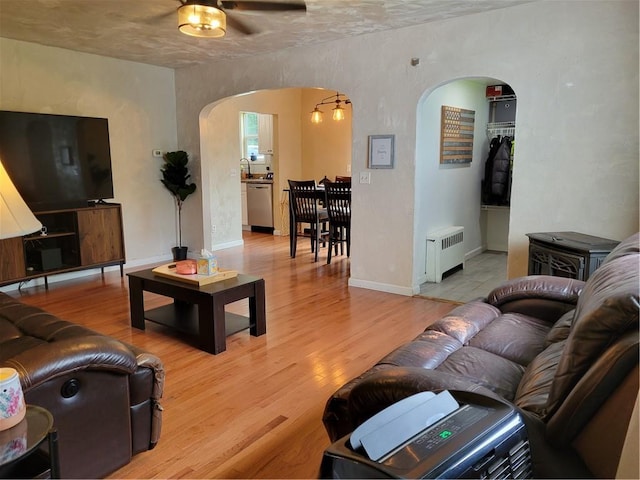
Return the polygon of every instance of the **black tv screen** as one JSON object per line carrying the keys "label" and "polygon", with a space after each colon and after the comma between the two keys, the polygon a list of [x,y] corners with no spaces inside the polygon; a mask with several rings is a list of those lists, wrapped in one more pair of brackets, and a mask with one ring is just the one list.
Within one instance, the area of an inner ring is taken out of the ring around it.
{"label": "black tv screen", "polygon": [[113,198],[113,187],[108,122],[106,118],[97,118],[7,111],[0,111],[0,159],[17,189],[29,207],[34,211],[40,211],[87,206],[89,201]]}

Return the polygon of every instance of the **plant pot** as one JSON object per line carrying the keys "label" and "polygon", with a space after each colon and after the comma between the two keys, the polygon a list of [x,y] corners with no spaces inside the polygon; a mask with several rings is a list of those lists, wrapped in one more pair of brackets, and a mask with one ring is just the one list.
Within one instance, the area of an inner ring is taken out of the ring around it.
{"label": "plant pot", "polygon": [[180,246],[182,247],[174,247],[172,248],[173,258],[174,261],[186,260],[187,258],[188,247],[184,246]]}

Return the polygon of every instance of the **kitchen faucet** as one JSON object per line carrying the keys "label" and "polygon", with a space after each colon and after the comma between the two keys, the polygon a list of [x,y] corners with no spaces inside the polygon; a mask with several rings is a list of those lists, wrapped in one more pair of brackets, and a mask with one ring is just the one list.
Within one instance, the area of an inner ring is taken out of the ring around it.
{"label": "kitchen faucet", "polygon": [[244,161],[243,160],[247,162],[248,171],[247,174],[247,178],[252,178],[252,176],[250,166],[250,160],[244,157],[240,159],[240,162]]}

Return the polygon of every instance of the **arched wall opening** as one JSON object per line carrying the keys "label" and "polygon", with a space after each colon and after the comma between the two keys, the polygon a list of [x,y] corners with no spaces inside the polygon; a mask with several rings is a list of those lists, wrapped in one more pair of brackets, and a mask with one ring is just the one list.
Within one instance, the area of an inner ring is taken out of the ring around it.
{"label": "arched wall opening", "polygon": [[[417,104],[416,137],[415,197],[413,275],[413,285],[421,285],[427,281],[427,237],[429,233],[447,227],[464,226],[464,246],[465,260],[488,250],[507,252],[510,214],[508,205],[484,205],[482,201],[482,183],[491,140],[496,133],[491,127],[496,118],[495,105],[487,99],[486,86],[509,84],[499,79],[482,77],[469,77],[451,80],[425,92]],[[441,109],[443,105],[474,111],[473,147],[471,163],[441,163]],[[515,135],[515,112],[513,129],[498,133]],[[515,98],[507,108],[515,109]]]}
{"label": "arched wall opening", "polygon": [[[202,201],[204,246],[211,251],[243,244],[242,235],[241,163],[240,112],[254,112],[273,115],[273,139],[274,153],[270,162],[270,170],[273,174],[273,205],[274,235],[288,235],[288,211],[283,205],[283,191],[287,186],[287,179],[312,179],[319,181],[325,176],[331,179],[337,175],[350,175],[351,170],[352,134],[352,113],[350,107],[345,108],[345,119],[339,122],[332,120],[330,104],[320,108],[325,112],[323,123],[313,125],[310,121],[311,112],[317,103],[335,92],[331,90],[301,87],[254,91],[213,102],[202,109],[199,120],[200,130]],[[265,165],[252,165],[252,173],[260,175],[267,173]]]}

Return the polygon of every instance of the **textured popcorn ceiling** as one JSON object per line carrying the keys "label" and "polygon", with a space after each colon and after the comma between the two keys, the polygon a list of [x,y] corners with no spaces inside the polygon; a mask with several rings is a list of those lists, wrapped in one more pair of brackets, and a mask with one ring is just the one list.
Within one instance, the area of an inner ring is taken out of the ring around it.
{"label": "textured popcorn ceiling", "polygon": [[228,27],[227,36],[220,39],[203,39],[186,36],[177,30],[177,8],[180,4],[178,0],[0,0],[0,37],[8,38],[145,63],[176,68],[223,59],[253,55],[298,46],[321,43],[346,37],[429,22],[527,3],[533,0],[306,0],[307,12],[230,12],[232,16],[261,31],[257,34],[246,36]]}

